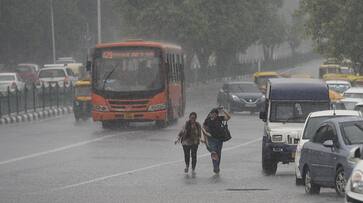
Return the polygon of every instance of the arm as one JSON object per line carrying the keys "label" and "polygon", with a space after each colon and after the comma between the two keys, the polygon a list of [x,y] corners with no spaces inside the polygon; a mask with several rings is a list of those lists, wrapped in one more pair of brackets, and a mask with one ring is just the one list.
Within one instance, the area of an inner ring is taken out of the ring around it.
{"label": "arm", "polygon": [[231,119],[231,115],[226,111],[223,109],[222,110],[224,115],[223,118],[224,116],[224,121],[227,121]]}

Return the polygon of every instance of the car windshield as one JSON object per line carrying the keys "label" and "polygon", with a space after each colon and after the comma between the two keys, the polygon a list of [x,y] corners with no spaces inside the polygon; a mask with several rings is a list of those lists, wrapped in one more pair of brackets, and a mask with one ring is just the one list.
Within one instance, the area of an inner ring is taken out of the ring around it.
{"label": "car windshield", "polygon": [[163,84],[161,79],[160,60],[154,51],[150,50],[128,51],[117,50],[115,51],[103,52],[102,58],[97,58],[95,62],[96,71],[97,77],[96,75],[95,87],[100,90],[114,91],[119,92],[140,91],[157,90],[162,88]]}
{"label": "car windshield", "polygon": [[75,96],[91,96],[91,87],[89,86],[77,86],[75,89]]}
{"label": "car windshield", "polygon": [[11,75],[0,75],[0,81],[14,81],[15,80],[15,76]]}
{"label": "car windshield", "polygon": [[349,98],[362,98],[363,100],[363,93],[346,93],[345,92],[344,97]]}
{"label": "car windshield", "polygon": [[310,139],[316,132],[321,123],[325,121],[326,120],[333,118],[340,117],[345,117],[341,115],[342,116],[327,116],[315,117],[311,117],[307,122],[304,130],[303,137],[301,138],[306,139]]}
{"label": "car windshield", "polygon": [[328,110],[330,107],[329,103],[325,102],[273,102],[271,106],[270,119],[271,122],[282,122],[301,123],[305,122],[306,117],[312,112],[324,110]]}
{"label": "car windshield", "polygon": [[343,137],[345,144],[350,145],[359,144],[363,144],[363,121],[356,121],[352,122],[346,122],[344,123],[340,126]]}
{"label": "car windshield", "polygon": [[329,89],[330,89],[339,93],[343,93],[350,88],[350,85],[348,84],[328,84]]}
{"label": "car windshield", "polygon": [[39,78],[50,78],[61,77],[65,77],[65,73],[63,69],[48,69],[46,70],[41,70],[39,74]]}
{"label": "car windshield", "polygon": [[32,68],[28,66],[17,66],[16,69],[17,72],[32,72]]}
{"label": "car windshield", "polygon": [[250,93],[254,93],[259,92],[259,90],[255,84],[230,84],[229,87],[229,91],[235,93],[246,92]]}

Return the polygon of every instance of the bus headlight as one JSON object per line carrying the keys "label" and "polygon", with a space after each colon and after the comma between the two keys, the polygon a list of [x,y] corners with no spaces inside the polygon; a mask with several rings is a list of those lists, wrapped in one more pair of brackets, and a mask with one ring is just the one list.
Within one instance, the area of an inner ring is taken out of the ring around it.
{"label": "bus headlight", "polygon": [[158,104],[154,105],[150,105],[148,109],[148,111],[159,111],[167,109],[166,108],[166,104]]}
{"label": "bus headlight", "polygon": [[355,171],[354,171],[351,177],[351,188],[352,192],[363,194],[363,173],[361,171],[357,170]]}
{"label": "bus headlight", "polygon": [[107,106],[99,105],[94,105],[93,108],[95,111],[102,112],[108,112],[109,110]]}

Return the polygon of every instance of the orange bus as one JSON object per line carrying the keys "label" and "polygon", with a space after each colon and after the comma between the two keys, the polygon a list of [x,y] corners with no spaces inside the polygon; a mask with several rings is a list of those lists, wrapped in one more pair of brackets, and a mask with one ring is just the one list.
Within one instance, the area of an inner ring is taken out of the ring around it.
{"label": "orange bus", "polygon": [[92,70],[92,102],[93,106],[92,115],[94,121],[101,121],[103,128],[107,128],[124,123],[154,121],[158,127],[166,127],[170,122],[175,120],[184,115],[186,98],[185,97],[184,60],[184,56],[181,46],[164,43],[138,40],[140,41],[129,41],[114,43],[98,44],[94,50],[91,62],[87,64],[88,68]]}

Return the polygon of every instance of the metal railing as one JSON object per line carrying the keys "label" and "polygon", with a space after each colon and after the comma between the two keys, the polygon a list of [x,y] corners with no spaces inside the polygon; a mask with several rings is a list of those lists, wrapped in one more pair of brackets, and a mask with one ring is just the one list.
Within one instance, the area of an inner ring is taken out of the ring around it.
{"label": "metal railing", "polygon": [[53,86],[52,85],[46,86],[44,84],[37,86],[34,84],[29,85],[25,85],[23,89],[19,90],[16,86],[14,89],[7,86],[7,90],[4,92],[0,92],[0,118],[7,115],[10,116],[16,114],[41,111],[47,108],[57,108],[65,106],[69,106],[73,104],[74,90],[72,83],[69,85],[63,84],[65,85],[61,86],[57,83]]}

